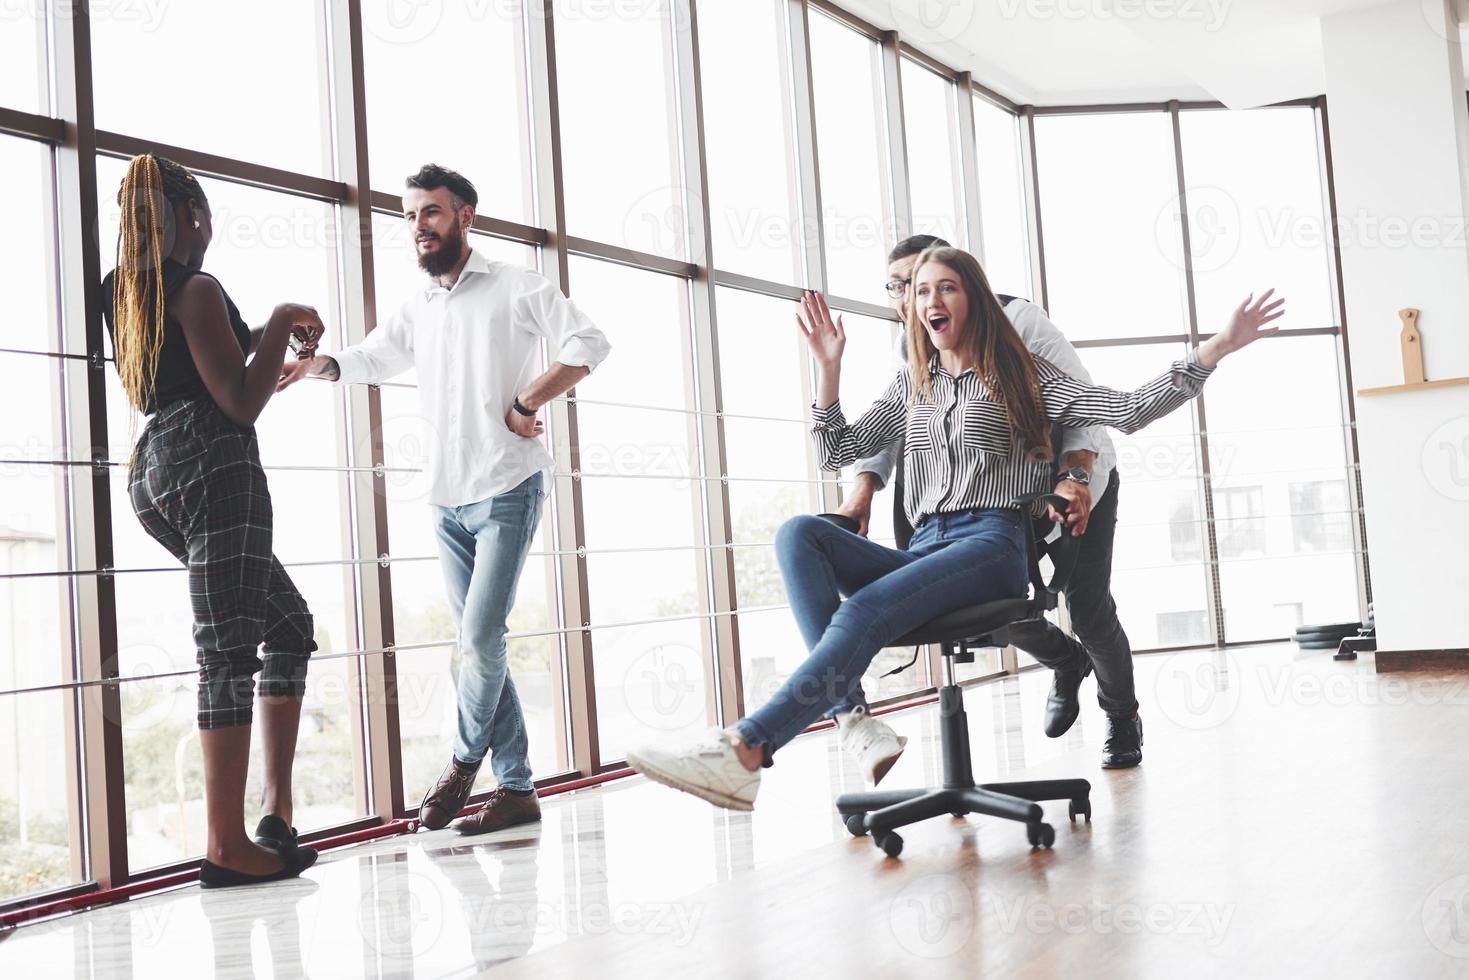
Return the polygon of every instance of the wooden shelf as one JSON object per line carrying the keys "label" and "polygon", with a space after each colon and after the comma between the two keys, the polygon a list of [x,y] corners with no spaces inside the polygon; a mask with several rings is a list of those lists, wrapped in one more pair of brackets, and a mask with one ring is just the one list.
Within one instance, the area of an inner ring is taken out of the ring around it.
{"label": "wooden shelf", "polygon": [[1398,392],[1463,385],[1469,385],[1469,377],[1456,378],[1379,387],[1360,389],[1356,392],[1358,396],[1366,396]]}

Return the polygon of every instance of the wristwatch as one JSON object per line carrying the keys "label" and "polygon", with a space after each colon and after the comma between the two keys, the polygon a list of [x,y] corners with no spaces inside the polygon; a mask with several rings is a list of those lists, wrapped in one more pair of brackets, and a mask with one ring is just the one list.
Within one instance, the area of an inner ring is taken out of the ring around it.
{"label": "wristwatch", "polygon": [[535,411],[528,408],[522,404],[517,396],[513,401],[513,409],[522,416],[529,417],[536,415]]}
{"label": "wristwatch", "polygon": [[1058,481],[1067,480],[1083,485],[1090,485],[1090,474],[1084,469],[1077,467],[1073,467],[1068,469],[1060,471],[1057,475]]}

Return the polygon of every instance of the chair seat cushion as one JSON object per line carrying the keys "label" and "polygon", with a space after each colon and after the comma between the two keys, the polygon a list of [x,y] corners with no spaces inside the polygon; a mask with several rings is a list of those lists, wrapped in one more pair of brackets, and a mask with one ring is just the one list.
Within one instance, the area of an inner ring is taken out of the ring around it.
{"label": "chair seat cushion", "polygon": [[979,638],[1002,627],[1031,616],[1036,611],[1032,599],[1021,597],[993,601],[964,607],[939,616],[891,642],[890,646],[911,646]]}

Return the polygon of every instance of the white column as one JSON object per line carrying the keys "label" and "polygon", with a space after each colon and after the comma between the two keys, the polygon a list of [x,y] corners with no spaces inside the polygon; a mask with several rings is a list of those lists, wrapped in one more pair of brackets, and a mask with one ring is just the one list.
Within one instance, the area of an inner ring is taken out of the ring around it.
{"label": "white column", "polygon": [[[1397,0],[1322,18],[1327,98],[1353,379],[1357,389],[1402,384],[1399,308],[1417,307],[1428,380],[1469,376],[1469,252],[1465,245],[1466,176],[1469,172],[1469,134],[1460,33],[1449,0]],[[1469,386],[1406,391],[1358,398],[1356,405],[1366,522],[1380,648],[1387,651],[1469,647],[1462,562],[1469,553]]]}

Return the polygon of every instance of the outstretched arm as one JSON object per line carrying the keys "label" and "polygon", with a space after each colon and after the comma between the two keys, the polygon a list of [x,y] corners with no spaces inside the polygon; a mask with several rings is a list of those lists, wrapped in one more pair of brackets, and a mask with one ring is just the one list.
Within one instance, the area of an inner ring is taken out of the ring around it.
{"label": "outstretched arm", "polygon": [[1036,360],[1044,405],[1051,420],[1078,425],[1108,425],[1125,432],[1134,432],[1169,413],[1197,395],[1217,364],[1225,357],[1260,338],[1276,333],[1278,328],[1264,326],[1282,315],[1284,299],[1271,300],[1273,288],[1257,300],[1249,296],[1234,312],[1228,325],[1162,374],[1132,392],[1121,392],[1076,380],[1042,359]]}
{"label": "outstretched arm", "polygon": [[339,352],[335,356],[320,354],[286,363],[276,388],[278,392],[308,376],[336,382],[366,384],[384,381],[411,368],[414,363],[412,326],[404,308],[380,323],[359,343]]}

